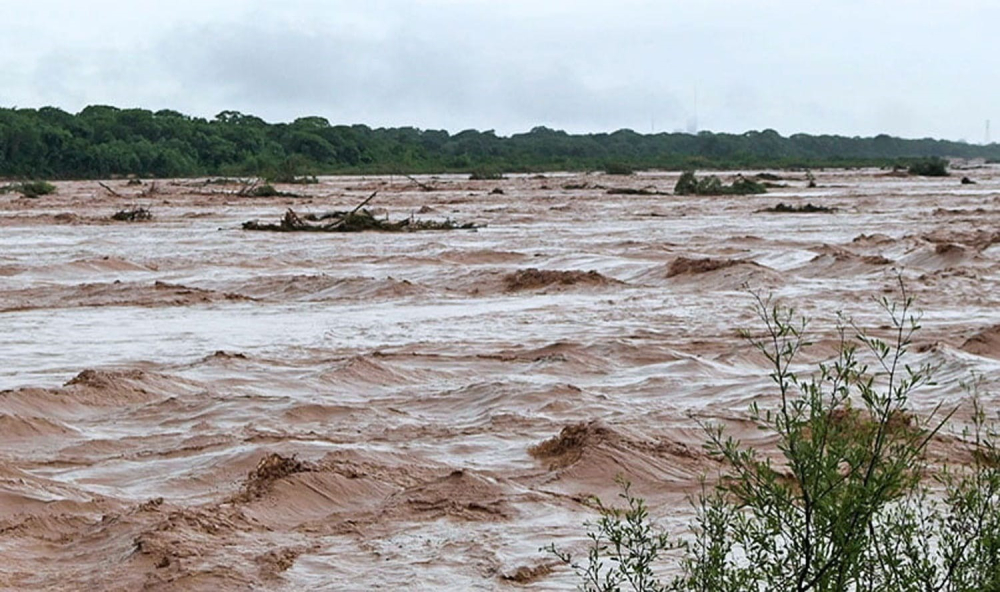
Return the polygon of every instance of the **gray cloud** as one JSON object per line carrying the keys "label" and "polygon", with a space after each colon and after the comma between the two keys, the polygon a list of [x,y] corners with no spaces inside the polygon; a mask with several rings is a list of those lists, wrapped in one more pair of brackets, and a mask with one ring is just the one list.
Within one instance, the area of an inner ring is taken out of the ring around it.
{"label": "gray cloud", "polygon": [[587,72],[571,59],[533,60],[531,48],[510,40],[470,38],[462,28],[402,28],[386,33],[335,31],[330,33],[304,32],[285,26],[251,24],[215,32],[208,27],[184,30],[162,42],[155,52],[161,69],[186,87],[199,89],[219,102],[286,120],[305,113],[316,113],[341,121],[361,121],[378,125],[407,125],[494,128],[513,131],[537,124],[583,129],[592,127],[611,128],[644,124],[657,110],[675,116],[680,107],[671,94],[644,79],[628,85],[615,80],[588,79]]}
{"label": "gray cloud", "polygon": [[983,120],[992,116],[999,84],[991,78],[1000,58],[993,49],[991,24],[1000,16],[1000,6],[984,0],[964,0],[918,8],[903,0],[788,3],[769,0],[680,2],[625,0],[617,2],[551,1],[416,0],[244,2],[179,0],[169,6],[144,7],[120,0],[97,0],[84,6],[59,0],[39,0],[14,12],[12,33],[0,40],[0,64],[9,82],[0,92],[0,104],[28,106],[55,104],[74,111],[91,102],[176,109],[205,117],[232,108],[280,121],[315,113],[336,122],[460,129],[474,127],[509,133],[544,124],[573,131],[636,130],[683,128],[697,110],[701,127],[725,131],[774,128],[784,133],[808,132],[980,138]]}

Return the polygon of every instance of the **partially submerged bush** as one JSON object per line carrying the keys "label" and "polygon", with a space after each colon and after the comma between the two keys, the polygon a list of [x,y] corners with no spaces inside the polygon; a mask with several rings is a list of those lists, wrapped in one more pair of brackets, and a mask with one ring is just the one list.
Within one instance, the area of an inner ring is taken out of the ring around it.
{"label": "partially submerged bush", "polygon": [[684,171],[679,178],[674,189],[675,194],[680,195],[694,195],[698,193],[698,180],[694,171]]}
{"label": "partially submerged bush", "polygon": [[910,163],[908,167],[908,172],[912,175],[935,177],[940,177],[949,176],[948,169],[948,161],[942,158],[934,157],[922,159]]}
{"label": "partially submerged bush", "polygon": [[685,171],[679,178],[674,190],[676,195],[735,195],[758,194],[767,193],[766,187],[757,181],[738,175],[731,185],[725,186],[717,176],[711,175],[698,179],[694,171]]}
{"label": "partially submerged bush", "polygon": [[240,190],[237,194],[243,197],[303,197],[296,193],[281,191],[277,189],[269,183],[259,184],[255,183]]}
{"label": "partially submerged bush", "polygon": [[483,167],[474,170],[470,173],[469,178],[471,180],[502,180],[504,177],[503,172],[499,169]]}
{"label": "partially submerged bush", "polygon": [[25,181],[18,183],[10,184],[0,188],[0,193],[16,192],[27,198],[36,198],[45,195],[53,194],[57,190],[56,186],[46,181]]}
{"label": "partially submerged bush", "polygon": [[[704,486],[694,501],[696,516],[689,538],[672,540],[651,524],[643,502],[624,487],[625,509],[612,511],[598,504],[602,519],[588,525],[589,550],[586,563],[575,563],[570,555],[550,545],[547,550],[577,571],[584,591],[654,590],[743,592],[747,590],[842,591],[850,590],[963,592],[1000,590],[1000,440],[995,424],[989,422],[973,388],[973,421],[964,438],[972,460],[969,466],[946,467],[934,477],[940,492],[932,496],[926,452],[930,442],[952,416],[937,409],[921,420],[910,412],[909,401],[914,390],[931,382],[931,367],[907,365],[905,358],[919,324],[903,285],[901,302],[879,301],[889,319],[889,339],[876,338],[846,321],[839,324],[840,347],[835,361],[819,364],[814,375],[805,378],[794,371],[804,344],[806,323],[790,309],[756,295],[756,308],[765,331],[744,337],[768,360],[779,400],[774,410],[750,405],[749,420],[776,439],[780,458],[774,459],[726,435],[721,427],[709,427],[707,449],[728,467],[715,487]],[[663,552],[678,550],[675,566],[680,575],[666,583],[651,571]]]}
{"label": "partially submerged bush", "polygon": [[117,221],[124,221],[131,222],[152,220],[153,216],[151,210],[145,207],[137,206],[136,207],[126,208],[118,211],[111,216],[111,219]]}
{"label": "partially submerged bush", "polygon": [[766,187],[762,184],[754,180],[738,176],[729,187],[724,188],[725,193],[730,194],[742,195],[766,193]]}
{"label": "partially submerged bush", "polygon": [[634,174],[634,170],[629,164],[618,162],[613,162],[607,164],[604,168],[604,172],[609,175],[630,175]]}

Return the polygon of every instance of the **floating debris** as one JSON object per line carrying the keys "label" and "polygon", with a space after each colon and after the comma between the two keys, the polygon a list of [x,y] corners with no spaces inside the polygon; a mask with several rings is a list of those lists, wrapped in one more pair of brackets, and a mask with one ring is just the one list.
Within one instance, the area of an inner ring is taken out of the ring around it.
{"label": "floating debris", "polygon": [[799,206],[782,203],[778,203],[776,206],[762,210],[763,212],[776,213],[834,213],[837,209],[824,206],[819,206],[808,203]]}
{"label": "floating debris", "polygon": [[[312,214],[301,216],[291,209],[287,210],[279,224],[262,223],[256,220],[245,222],[241,227],[246,230],[285,232],[357,232],[370,231],[393,232],[408,232],[426,230],[477,229],[477,225],[471,223],[459,224],[449,218],[443,221],[421,220],[412,217],[394,221],[376,218],[369,210],[363,208],[378,192],[371,195],[350,212],[334,212],[320,215]],[[310,222],[324,222],[317,225]]]}
{"label": "floating debris", "polygon": [[111,220],[128,222],[147,221],[152,220],[153,216],[149,208],[139,206],[139,207],[126,208],[118,211],[111,216]]}

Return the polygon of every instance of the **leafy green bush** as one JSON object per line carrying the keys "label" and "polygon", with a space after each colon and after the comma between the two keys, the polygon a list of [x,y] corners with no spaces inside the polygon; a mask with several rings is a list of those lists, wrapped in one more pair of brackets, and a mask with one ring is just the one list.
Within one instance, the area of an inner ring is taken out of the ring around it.
{"label": "leafy green bush", "polygon": [[711,175],[698,179],[693,171],[686,171],[680,176],[674,190],[676,195],[741,195],[766,193],[766,187],[757,181],[739,176],[727,187],[717,176]]}
{"label": "leafy green bush", "polygon": [[[586,564],[574,564],[570,556],[550,546],[548,550],[577,570],[585,592],[610,592],[623,589],[713,592],[742,592],[747,590],[838,591],[848,590],[977,592],[1000,590],[1000,454],[996,425],[988,422],[977,391],[972,391],[973,422],[965,437],[972,464],[942,468],[929,484],[926,476],[933,473],[926,457],[928,444],[953,415],[938,408],[922,420],[911,413],[908,402],[914,390],[931,383],[930,366],[912,367],[904,361],[920,321],[901,283],[902,302],[879,301],[890,322],[888,339],[876,338],[848,322],[839,322],[840,349],[834,361],[819,364],[813,376],[799,376],[794,370],[805,342],[806,321],[767,298],[755,296],[763,333],[744,336],[768,361],[780,401],[773,410],[750,406],[749,418],[763,431],[776,437],[780,459],[774,459],[726,435],[721,427],[708,427],[708,450],[728,467],[715,487],[705,486],[694,502],[696,514],[690,538],[672,542],[650,523],[643,503],[624,488],[627,511],[603,512],[600,522],[589,525],[590,548]],[[675,565],[678,576],[666,583],[650,571],[661,552],[674,549],[681,553]]]}
{"label": "leafy green bush", "polygon": [[722,195],[726,193],[724,185],[718,177],[713,175],[711,175],[698,180],[695,192],[698,195]]}
{"label": "leafy green bush", "polygon": [[680,176],[675,186],[674,191],[676,195],[693,195],[697,194],[698,188],[698,180],[694,171],[684,171]]}
{"label": "leafy green bush", "polygon": [[57,190],[56,186],[46,181],[26,181],[20,183],[10,184],[0,188],[0,193],[16,192],[21,194],[27,198],[36,198],[45,195],[53,194]]}
{"label": "leafy green bush", "polygon": [[740,176],[728,187],[726,189],[727,194],[745,195],[766,193],[766,187],[761,183],[752,179],[751,179]]}
{"label": "leafy green bush", "polygon": [[[573,569],[582,580],[581,590],[588,592],[620,591],[623,585],[628,585],[633,591],[650,592],[667,589],[658,581],[653,569],[662,552],[674,548],[666,534],[657,531],[650,521],[644,500],[631,494],[630,484],[619,477],[618,481],[623,491],[618,495],[627,503],[624,508],[604,506],[598,498],[592,498],[602,516],[596,523],[589,523],[588,538],[591,542],[589,546],[587,564],[573,562],[572,556],[551,544],[543,549],[551,553]],[[609,560],[610,564],[603,563],[605,558]]]}
{"label": "leafy green bush", "polygon": [[948,161],[942,158],[933,157],[915,161],[909,164],[908,168],[908,172],[913,175],[936,177],[940,177],[949,176],[948,168]]}

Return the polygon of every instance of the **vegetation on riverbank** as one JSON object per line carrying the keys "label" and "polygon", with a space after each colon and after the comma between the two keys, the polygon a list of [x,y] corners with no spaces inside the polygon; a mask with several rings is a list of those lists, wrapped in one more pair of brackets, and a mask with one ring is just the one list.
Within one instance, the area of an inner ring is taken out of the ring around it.
{"label": "vegetation on riverbank", "polygon": [[641,169],[698,170],[746,168],[806,168],[868,166],[908,166],[932,157],[1000,159],[1000,145],[981,146],[931,139],[909,140],[882,135],[872,138],[796,134],[786,138],[771,130],[734,134],[705,132],[641,134],[626,129],[612,133],[572,134],[543,127],[505,137],[486,131],[467,130],[453,134],[443,130],[422,130],[410,127],[374,129],[364,125],[335,125],[321,117],[302,117],[290,123],[269,123],[255,116],[227,110],[208,120],[169,110],[122,109],[95,105],[73,114],[51,107],[36,109],[0,109],[0,177],[67,179],[136,175],[144,178],[212,175],[264,177],[275,182],[310,182],[313,175],[338,173],[525,172],[552,170],[602,170],[622,174]]}

